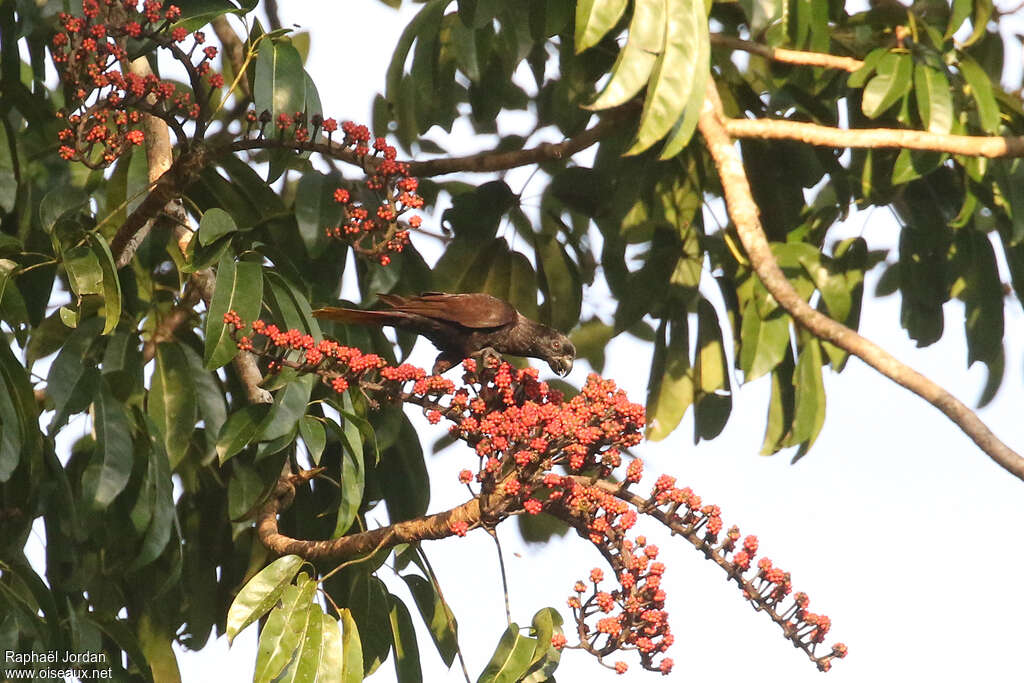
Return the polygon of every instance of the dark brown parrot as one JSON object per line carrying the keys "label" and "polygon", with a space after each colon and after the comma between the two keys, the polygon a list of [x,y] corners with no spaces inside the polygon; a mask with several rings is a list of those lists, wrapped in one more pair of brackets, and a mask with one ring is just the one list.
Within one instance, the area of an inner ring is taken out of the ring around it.
{"label": "dark brown parrot", "polygon": [[378,295],[392,310],[364,310],[334,307],[322,308],[313,312],[315,317],[348,323],[378,326],[389,326],[414,332],[429,339],[440,351],[432,370],[439,375],[465,358],[490,349],[498,353],[537,358],[546,361],[555,373],[564,376],[571,370],[576,351],[568,337],[554,329],[526,318],[506,301],[483,293],[452,294],[429,292],[418,296]]}

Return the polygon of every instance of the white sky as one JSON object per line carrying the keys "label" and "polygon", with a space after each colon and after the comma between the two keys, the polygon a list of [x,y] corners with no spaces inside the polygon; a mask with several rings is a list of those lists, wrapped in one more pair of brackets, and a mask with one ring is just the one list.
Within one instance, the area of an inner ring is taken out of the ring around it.
{"label": "white sky", "polygon": [[[812,453],[794,467],[786,455],[759,457],[769,388],[764,378],[736,393],[732,418],[721,437],[693,448],[691,417],[667,441],[638,447],[651,475],[665,470],[723,509],[724,522],[760,536],[762,553],[793,573],[794,588],[810,593],[812,611],[827,613],[833,620],[832,639],[847,642],[851,654],[827,675],[835,683],[870,680],[1018,681],[1024,595],[1014,581],[1024,558],[1019,540],[1024,529],[1024,484],[1002,471],[936,410],[854,359],[842,376],[825,374],[829,415]],[[729,681],[820,681],[822,674],[784,639],[768,618],[753,611],[718,569],[707,563],[685,542],[669,539],[650,527],[670,566],[664,582],[676,642],[669,654],[677,661],[673,679]],[[407,3],[400,14],[371,1],[282,3],[282,20],[313,31],[308,69],[320,90],[326,115],[369,123],[372,94],[382,89],[391,47],[417,6]],[[460,641],[473,679],[481,672],[506,624],[493,542],[479,530],[462,539],[449,539],[424,545],[460,624]],[[542,547],[525,547],[513,522],[499,529],[509,570],[513,619],[524,625],[542,607],[555,606],[568,618],[565,602],[574,581],[602,562],[590,544],[573,536]],[[986,376],[980,365],[966,371],[960,303],[946,305],[946,338],[926,350],[916,350],[900,328],[898,299],[866,299],[861,331],[972,405]],[[1008,370],[1001,394],[980,415],[1009,445],[1024,449],[1021,344],[1024,316],[1016,301],[1007,307]],[[256,628],[250,627],[229,652],[222,638],[200,653],[182,653],[179,659],[185,681],[251,680]],[[651,349],[622,339],[612,342],[604,372],[643,402]],[[458,470],[476,463],[468,449],[452,448],[429,460],[432,477],[432,512],[463,502],[466,490],[455,481]],[[895,246],[898,229],[885,211],[856,215],[831,237],[862,234],[873,248]],[[616,680],[615,674],[596,665],[585,653],[566,651],[556,677],[561,681]],[[425,681],[462,681],[458,665],[447,672],[423,627],[418,631]],[[485,149],[494,143],[462,134],[448,141],[458,153]],[[405,587],[384,569],[380,575],[417,615]],[[657,680],[657,674],[643,672],[629,655],[630,680]],[[371,680],[395,680],[389,660]],[[580,384],[589,370],[581,361],[569,379]],[[514,191],[521,191],[526,173],[508,176]],[[424,427],[425,443],[431,443],[443,429]],[[587,291],[588,303],[600,307],[601,292]],[[415,356],[427,363],[432,356],[423,343]],[[873,292],[878,272],[868,275],[866,292]],[[425,225],[436,228],[438,214],[426,217]]]}

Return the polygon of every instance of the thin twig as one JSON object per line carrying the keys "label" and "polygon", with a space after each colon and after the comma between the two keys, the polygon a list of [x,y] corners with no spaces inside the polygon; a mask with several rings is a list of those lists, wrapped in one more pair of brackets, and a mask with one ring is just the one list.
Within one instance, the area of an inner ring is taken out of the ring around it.
{"label": "thin twig", "polygon": [[486,526],[486,530],[491,536],[495,543],[496,547],[499,564],[502,583],[506,616],[508,625],[512,624],[507,576],[501,545],[497,535],[496,530],[493,526]]}
{"label": "thin twig", "polygon": [[832,68],[852,72],[857,70],[863,66],[863,61],[854,58],[821,53],[773,47],[720,34],[711,34],[710,38],[713,45],[744,51],[753,54],[778,62],[799,65]]}

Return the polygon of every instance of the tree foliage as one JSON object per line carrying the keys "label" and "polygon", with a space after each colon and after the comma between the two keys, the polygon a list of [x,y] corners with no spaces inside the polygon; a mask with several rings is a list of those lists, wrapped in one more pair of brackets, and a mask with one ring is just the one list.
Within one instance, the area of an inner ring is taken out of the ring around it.
{"label": "tree foliage", "polygon": [[[668,644],[655,548],[626,538],[628,515],[646,514],[714,560],[823,669],[846,648],[814,651],[830,624],[800,603],[782,608],[790,578],[769,563],[751,566],[758,544],[723,526],[718,508],[662,478],[647,497],[629,491],[642,475],[633,465],[612,476],[638,438],[665,439],[692,412],[697,442],[722,433],[741,382],[771,382],[762,452],[807,455],[827,418],[824,372],[843,372],[851,352],[939,407],[1004,468],[1024,478],[1024,465],[970,410],[857,335],[868,269],[884,269],[878,295],[900,294],[902,328],[922,347],[945,334],[943,303],[963,301],[968,359],[989,369],[981,405],[993,399],[1005,377],[1004,311],[1024,296],[1024,113],[1018,92],[1004,87],[1000,15],[989,0],[878,4],[859,12],[827,0],[700,2],[693,0],[426,0],[389,54],[359,56],[391,61],[368,127],[330,118],[304,65],[307,37],[263,26],[251,1],[56,2],[0,2],[0,318],[7,343],[0,346],[0,636],[8,650],[104,650],[120,675],[145,680],[176,680],[171,642],[201,650],[213,632],[230,637],[262,618],[256,678],[359,681],[391,656],[401,682],[421,678],[413,614],[421,616],[443,661],[453,665],[459,627],[419,543],[525,514],[559,521],[532,529],[541,541],[567,524],[600,548],[620,586],[606,593],[597,574],[570,599],[578,645],[603,660],[619,650],[637,650],[643,667],[663,670]],[[604,347],[625,334],[651,350],[645,416],[596,377],[569,386],[507,366],[467,366],[460,388],[399,363],[415,340],[399,333],[396,345],[377,330],[318,322],[311,309],[337,301],[345,268],[354,269],[356,306],[372,306],[377,292],[486,291],[567,334],[595,373],[605,372]],[[476,448],[470,501],[428,518],[429,489],[421,440],[402,403],[455,423],[449,440]],[[542,607],[528,627],[510,623],[480,681],[546,681],[557,669],[566,639],[558,611]],[[889,207],[899,220],[898,249],[892,254],[860,237],[836,239],[833,230],[854,208]],[[485,420],[544,409],[543,431],[584,412],[562,441],[500,435]],[[452,156],[430,135],[460,124],[498,142],[472,156]],[[500,171],[535,166],[540,210],[525,207]],[[374,574],[390,556],[415,600],[407,605]],[[41,518],[46,538],[45,572],[24,556],[29,532]],[[611,291],[613,315],[583,316],[595,284]],[[502,114],[522,110],[535,122],[529,136],[505,134]],[[435,263],[421,256],[418,241],[440,238],[445,248]],[[392,526],[368,531],[366,514],[382,505]],[[743,166],[729,166],[737,138]],[[458,397],[469,388],[481,411]],[[723,205],[730,220],[708,223]]]}

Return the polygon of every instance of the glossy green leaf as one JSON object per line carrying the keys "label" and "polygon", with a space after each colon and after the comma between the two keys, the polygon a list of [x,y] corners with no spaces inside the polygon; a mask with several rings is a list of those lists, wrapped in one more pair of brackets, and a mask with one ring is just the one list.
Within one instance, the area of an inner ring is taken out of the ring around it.
{"label": "glossy green leaf", "polygon": [[720,390],[728,390],[729,386],[728,372],[721,329],[715,310],[707,299],[701,298],[698,302],[698,334],[694,368],[694,379],[695,389],[704,393],[714,392]]}
{"label": "glossy green leaf", "polygon": [[618,22],[624,13],[629,0],[580,0],[577,4],[575,17],[575,36],[574,43],[577,54],[597,44]]}
{"label": "glossy green leaf", "polygon": [[963,56],[958,65],[962,74],[970,87],[971,94],[977,107],[979,122],[983,131],[991,135],[997,134],[1000,126],[1000,114],[998,104],[995,98],[992,81],[982,67],[970,57]]}
{"label": "glossy green leaf", "polygon": [[[389,654],[392,644],[390,618],[390,607],[387,590],[379,579],[364,571],[358,573],[351,585],[349,597],[347,603],[358,630],[359,644],[361,648],[363,668],[361,674],[376,670]],[[344,638],[347,638],[348,629],[346,624]]]}
{"label": "glossy green leaf", "polygon": [[274,561],[249,580],[236,596],[229,609],[226,622],[226,632],[229,644],[237,634],[268,612],[278,601],[286,587],[290,585],[303,563],[303,559],[295,555],[286,555]]}
{"label": "glossy green leaf", "polygon": [[457,630],[458,625],[448,606],[430,581],[416,574],[408,574],[402,576],[410,591],[426,626],[442,659],[447,666],[451,667],[458,650]]}
{"label": "glossy green leaf", "polygon": [[918,62],[914,68],[914,91],[918,112],[925,128],[930,132],[940,134],[946,134],[951,131],[954,114],[952,96],[948,79],[943,71]]}
{"label": "glossy green leaf", "polygon": [[207,317],[205,333],[204,364],[210,370],[222,367],[237,355],[238,349],[231,336],[231,328],[224,323],[223,315],[231,310],[237,313],[246,323],[250,323],[259,313],[263,287],[262,269],[261,264],[243,261],[236,264],[232,255],[229,251],[221,259],[218,265],[214,291]]}
{"label": "glossy green leaf", "polygon": [[305,102],[305,79],[301,56],[289,40],[265,40],[260,43],[260,48],[256,58],[253,96],[256,111],[269,110],[274,120],[281,114],[293,115],[304,110]]}
{"label": "glossy green leaf", "polygon": [[658,331],[648,387],[647,414],[647,438],[653,441],[661,440],[670,434],[680,422],[694,400],[694,378],[689,356],[689,337],[686,317],[679,317],[672,320],[670,335],[667,335],[668,321],[663,321]]}
{"label": "glossy green leaf", "polygon": [[101,330],[101,321],[97,318],[90,318],[78,326],[61,349],[51,365],[47,380],[47,392],[53,401],[55,414],[47,430],[52,434],[65,423],[71,414],[84,410],[92,401],[100,375],[94,363],[87,358],[87,353]]}
{"label": "glossy green leaf", "polygon": [[784,357],[790,341],[789,326],[789,317],[777,309],[764,320],[759,316],[755,302],[751,299],[743,311],[741,333],[740,367],[744,374],[745,381],[749,382],[771,371]]}
{"label": "glossy green leaf", "polygon": [[256,512],[256,507],[264,498],[269,488],[255,467],[241,461],[235,461],[231,469],[227,492],[228,516],[231,521],[241,521],[249,519]]}
{"label": "glossy green leaf", "polygon": [[[359,418],[350,412],[342,412],[343,424],[339,425],[330,420],[326,423],[340,440],[343,448],[341,459],[341,488],[335,527],[332,537],[337,538],[345,534],[354,522],[363,498],[365,483],[364,444],[363,435],[356,421]],[[343,399],[347,407],[351,408],[351,398],[346,394]]]}
{"label": "glossy green leaf", "polygon": [[147,398],[147,412],[159,428],[173,470],[182,461],[188,449],[190,438],[195,429],[198,407],[196,387],[192,379],[192,370],[180,344],[172,343],[158,343],[155,358],[156,362],[152,379],[152,386]]}
{"label": "glossy green leaf", "polygon": [[511,623],[503,634],[492,657],[477,680],[477,683],[513,683],[521,678],[529,668],[533,654],[537,645],[536,639],[521,634],[520,629],[516,623]]}
{"label": "glossy green leaf", "polygon": [[620,52],[612,69],[610,79],[598,97],[589,107],[595,110],[608,109],[626,103],[646,85],[660,54],[664,51],[666,23],[666,0],[635,0],[633,14],[629,27],[627,42]]}
{"label": "glossy green leaf", "polygon": [[90,294],[100,294],[102,290],[103,272],[96,254],[89,245],[80,245],[64,252],[63,259],[72,290],[79,297]]}
{"label": "glossy green leaf", "polygon": [[392,636],[396,676],[399,683],[418,683],[422,681],[422,674],[414,626],[408,609],[402,601],[392,594],[388,594],[388,600],[390,605],[389,616]]}
{"label": "glossy green leaf", "polygon": [[429,504],[430,494],[429,487],[424,485],[428,478],[424,457],[418,434],[405,414],[401,412],[401,422],[397,439],[394,444],[385,451],[377,468],[378,475],[388,483],[384,495],[389,517],[393,522],[414,518],[425,514]]}
{"label": "glossy green leaf", "polygon": [[537,275],[540,283],[540,290],[545,297],[540,309],[540,318],[556,329],[569,330],[578,322],[582,301],[582,286],[578,272],[562,244],[555,237],[536,236],[534,244],[538,267]]}
{"label": "glossy green leaf", "polygon": [[345,683],[344,676],[344,665],[341,627],[339,621],[325,614],[320,612],[322,640],[320,651],[320,657],[315,678],[318,683]]}
{"label": "glossy green leaf", "polygon": [[847,85],[852,88],[859,88],[864,86],[868,79],[875,71],[883,58],[890,54],[888,48],[880,47],[872,50],[867,54],[863,61],[863,65],[849,76],[847,80]]}
{"label": "glossy green leaf", "polygon": [[204,213],[200,222],[198,233],[199,244],[208,245],[220,238],[239,230],[230,214],[222,209],[218,208],[211,208]]}
{"label": "glossy green leaf", "polygon": [[362,683],[364,668],[363,663],[362,648],[358,629],[350,609],[342,608],[339,612],[339,622],[342,628],[342,642],[343,660],[342,677],[343,683]]}
{"label": "glossy green leaf", "polygon": [[217,438],[216,450],[219,461],[222,465],[259,436],[260,427],[270,410],[270,404],[251,404],[244,407],[230,415],[223,425]]}
{"label": "glossy green leaf", "polygon": [[560,662],[561,650],[554,648],[552,644],[552,637],[557,634],[562,634],[563,619],[555,609],[549,607],[539,610],[534,616],[532,622],[532,634],[536,640],[536,645],[527,674],[522,680],[522,683],[542,683],[551,679]]}
{"label": "glossy green leaf", "polygon": [[[324,614],[315,602],[311,602],[307,607],[306,616],[298,633],[299,637],[299,643],[292,659],[283,674],[273,680],[279,683],[311,682],[326,679],[320,677],[324,644],[323,639]],[[340,668],[334,675],[340,674]],[[314,581],[309,582],[315,586]]]}
{"label": "glossy green leaf", "polygon": [[[650,77],[636,140],[626,154],[636,154],[648,148],[667,134],[683,116],[684,110],[690,104],[693,85],[702,83],[700,78],[694,79],[695,74],[705,75],[709,68],[709,46],[708,25],[704,2],[697,0],[664,0],[666,4],[664,48],[658,56]],[[684,136],[687,142],[695,126],[703,96],[701,91],[696,110],[691,106]],[[680,146],[680,140],[674,140],[673,147]]]}
{"label": "glossy green leaf", "polygon": [[863,113],[870,118],[876,118],[886,111],[910,90],[913,71],[913,60],[909,55],[890,52],[880,59],[875,74],[867,84],[864,89],[861,105]]}
{"label": "glossy green leaf", "polygon": [[308,415],[303,415],[299,422],[299,431],[310,457],[314,464],[318,466],[324,449],[326,445],[326,434],[323,424],[315,417]]}
{"label": "glossy green leaf", "polygon": [[8,213],[13,211],[18,193],[18,185],[16,173],[15,148],[11,143],[8,133],[8,122],[0,123],[0,211]]}
{"label": "glossy green leaf", "polygon": [[788,352],[782,361],[771,374],[771,390],[764,438],[761,450],[761,455],[768,455],[777,452],[781,447],[792,426],[794,411],[794,398],[793,377],[795,366],[792,355]]}
{"label": "glossy green leaf", "polygon": [[227,419],[227,407],[223,391],[214,373],[205,369],[198,353],[186,345],[180,345],[180,349],[184,355],[189,366],[190,377],[195,386],[199,416],[204,424],[204,435],[206,448],[203,458],[204,462],[216,456],[216,447],[217,439]]}
{"label": "glossy green leaf", "polygon": [[107,386],[101,382],[100,392],[92,407],[93,430],[96,442],[96,447],[82,475],[82,498],[95,508],[104,509],[109,506],[128,483],[131,476],[133,461],[132,452],[131,429],[125,414],[124,406],[113,395]]}
{"label": "glossy green leaf", "polygon": [[318,379],[315,374],[306,374],[289,383],[282,389],[277,392],[270,410],[258,428],[259,437],[261,441],[273,441],[291,433],[295,430],[301,417],[305,414],[312,390]]}
{"label": "glossy green leaf", "polygon": [[[311,613],[321,611],[311,603],[317,584],[304,573],[298,575],[295,586],[287,586],[281,596],[281,605],[272,610],[260,634],[254,676],[254,682],[269,683],[280,677],[295,680],[292,676],[283,673],[287,666],[291,670],[298,666],[297,651],[303,642],[310,619]],[[320,622],[319,614],[314,614],[318,627]],[[319,652],[315,658],[319,661]]]}
{"label": "glossy green leaf", "polygon": [[794,379],[795,397],[795,410],[792,431],[786,441],[786,445],[801,445],[804,450],[809,449],[816,439],[823,425],[825,417],[825,395],[822,377],[822,360],[820,342],[802,328],[798,334],[801,345]]}
{"label": "glossy green leaf", "polygon": [[103,334],[108,334],[114,330],[119,321],[122,308],[122,294],[120,282],[112,254],[105,238],[100,233],[92,233],[89,244],[90,248],[96,256],[102,273],[101,290],[103,297],[103,308],[105,320]]}
{"label": "glossy green leaf", "polygon": [[147,473],[143,484],[151,487],[151,513],[144,529],[143,543],[138,553],[127,570],[134,571],[146,566],[158,558],[170,540],[175,521],[175,506],[170,462],[162,443],[150,422],[146,430],[138,437],[142,442],[142,446],[147,452]]}
{"label": "glossy green leaf", "polygon": [[12,351],[9,345],[4,344],[0,352],[0,395],[0,484],[7,481],[22,459],[28,460],[37,458],[41,455],[42,441],[39,429],[38,409],[26,371]]}

